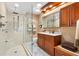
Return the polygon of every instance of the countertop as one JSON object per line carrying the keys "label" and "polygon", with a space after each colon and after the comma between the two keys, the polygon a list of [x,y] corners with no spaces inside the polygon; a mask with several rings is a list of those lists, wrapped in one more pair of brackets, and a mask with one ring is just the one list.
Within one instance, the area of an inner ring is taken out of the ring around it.
{"label": "countertop", "polygon": [[58,36],[63,34],[61,32],[57,32],[51,33],[53,32],[49,33],[51,32],[39,32],[40,34],[44,34],[54,36]]}

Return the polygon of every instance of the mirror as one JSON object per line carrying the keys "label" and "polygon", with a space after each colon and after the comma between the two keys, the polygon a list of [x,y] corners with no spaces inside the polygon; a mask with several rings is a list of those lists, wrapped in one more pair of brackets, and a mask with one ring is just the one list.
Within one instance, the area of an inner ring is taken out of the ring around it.
{"label": "mirror", "polygon": [[42,29],[49,30],[50,30],[54,28],[59,28],[60,26],[60,25],[59,12],[60,14],[59,10],[58,12],[53,13],[44,17],[42,17],[40,21],[40,25],[42,25]]}

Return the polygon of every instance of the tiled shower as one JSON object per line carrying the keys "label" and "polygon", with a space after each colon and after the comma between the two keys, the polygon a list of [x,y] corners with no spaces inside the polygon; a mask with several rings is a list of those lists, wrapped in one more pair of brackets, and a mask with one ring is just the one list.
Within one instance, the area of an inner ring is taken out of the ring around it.
{"label": "tiled shower", "polygon": [[[12,6],[14,6],[15,3],[13,2],[14,3],[8,2],[3,3],[5,2],[2,3],[1,1],[0,6],[0,56],[30,56],[28,55],[33,56],[44,56],[48,55],[47,56],[49,55],[43,51],[43,50],[39,48],[36,42],[37,42],[37,38],[36,36],[34,37],[33,38],[34,28],[33,18],[34,20],[33,15],[33,5],[31,4],[38,4],[36,3],[29,3],[31,2],[27,3],[22,2],[24,3],[17,3],[21,5],[19,6],[21,6],[19,10],[17,11],[15,7]],[[24,13],[23,7],[24,8],[26,8],[25,11],[27,10],[30,12]],[[13,7],[14,9],[15,10],[9,9]],[[26,6],[26,5],[28,5],[28,10]],[[20,13],[17,12],[20,11]]]}
{"label": "tiled shower", "polygon": [[[33,31],[32,26],[32,17],[31,13],[29,14],[17,14],[8,12],[6,8],[4,7],[5,5],[5,3],[0,3],[2,7],[6,9],[5,11],[7,12],[3,15],[5,17],[1,17],[0,20],[0,55],[4,56],[8,55],[7,56],[13,55],[11,56],[15,56],[19,55],[17,56],[21,55],[19,56],[24,56],[28,55],[26,46],[27,44],[25,43],[30,42],[32,42],[32,29]],[[32,12],[31,10],[30,12]]]}

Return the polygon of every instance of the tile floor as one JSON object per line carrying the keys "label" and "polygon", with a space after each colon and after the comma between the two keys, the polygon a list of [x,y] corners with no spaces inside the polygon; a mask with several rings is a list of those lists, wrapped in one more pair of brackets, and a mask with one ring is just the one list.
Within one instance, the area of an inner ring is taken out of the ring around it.
{"label": "tile floor", "polygon": [[7,51],[6,56],[27,56],[27,55],[23,47],[21,46],[23,45],[19,45],[17,46],[12,48]]}

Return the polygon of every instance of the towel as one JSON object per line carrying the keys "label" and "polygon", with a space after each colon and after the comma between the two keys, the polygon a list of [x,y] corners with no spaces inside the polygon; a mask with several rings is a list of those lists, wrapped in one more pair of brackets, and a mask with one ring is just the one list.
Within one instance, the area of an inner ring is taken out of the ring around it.
{"label": "towel", "polygon": [[76,29],[75,40],[74,45],[79,48],[79,20],[78,19],[76,25]]}
{"label": "towel", "polygon": [[79,21],[78,19],[76,26],[76,30],[75,39],[79,39]]}
{"label": "towel", "polygon": [[77,49],[74,45],[73,43],[66,41],[64,42],[62,42],[61,46],[64,48],[74,52],[78,51],[77,50]]}

